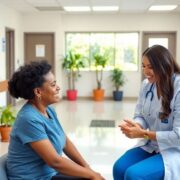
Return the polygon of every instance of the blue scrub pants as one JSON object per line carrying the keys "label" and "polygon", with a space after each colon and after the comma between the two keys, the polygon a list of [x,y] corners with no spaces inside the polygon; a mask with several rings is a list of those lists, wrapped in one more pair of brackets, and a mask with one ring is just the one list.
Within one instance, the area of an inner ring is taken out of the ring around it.
{"label": "blue scrub pants", "polygon": [[156,152],[150,153],[149,153],[145,151],[139,147],[137,147],[129,150],[115,162],[113,169],[113,174],[114,180],[163,180],[164,176],[164,165],[162,157],[160,153],[154,153]]}

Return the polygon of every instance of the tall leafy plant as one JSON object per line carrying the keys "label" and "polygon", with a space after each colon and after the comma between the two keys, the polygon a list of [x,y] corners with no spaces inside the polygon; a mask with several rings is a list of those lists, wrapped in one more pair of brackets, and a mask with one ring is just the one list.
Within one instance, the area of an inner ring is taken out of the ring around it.
{"label": "tall leafy plant", "polygon": [[118,68],[115,68],[112,72],[111,76],[112,80],[113,84],[114,82],[114,86],[117,92],[118,90],[119,92],[120,87],[124,85],[125,81],[125,80],[124,76],[123,71]]}
{"label": "tall leafy plant", "polygon": [[69,51],[63,60],[62,67],[66,70],[68,77],[68,86],[69,90],[75,90],[75,82],[78,78],[79,76],[80,78],[80,73],[79,69],[84,67],[83,59],[81,54],[75,53],[71,51]]}
{"label": "tall leafy plant", "polygon": [[108,58],[109,57],[105,55],[95,54],[93,56],[95,62],[96,74],[97,89],[101,89],[102,88],[103,72],[103,71],[107,64]]}

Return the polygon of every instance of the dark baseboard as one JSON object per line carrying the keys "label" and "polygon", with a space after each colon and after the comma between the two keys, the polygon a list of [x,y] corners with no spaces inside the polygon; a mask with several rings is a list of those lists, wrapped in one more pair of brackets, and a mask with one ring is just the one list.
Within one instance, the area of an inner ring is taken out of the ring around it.
{"label": "dark baseboard", "polygon": [[[93,100],[92,96],[81,96],[76,99],[78,100]],[[137,97],[123,97],[123,101],[137,101]],[[105,97],[104,100],[113,100],[113,97],[112,97],[108,96],[110,97]],[[67,100],[67,97],[65,96],[62,97],[63,100]]]}

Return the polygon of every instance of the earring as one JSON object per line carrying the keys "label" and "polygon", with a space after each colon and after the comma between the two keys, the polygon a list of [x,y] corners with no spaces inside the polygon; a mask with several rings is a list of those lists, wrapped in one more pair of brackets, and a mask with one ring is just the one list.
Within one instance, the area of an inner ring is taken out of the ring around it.
{"label": "earring", "polygon": [[38,97],[38,101],[41,101],[41,96],[36,96]]}

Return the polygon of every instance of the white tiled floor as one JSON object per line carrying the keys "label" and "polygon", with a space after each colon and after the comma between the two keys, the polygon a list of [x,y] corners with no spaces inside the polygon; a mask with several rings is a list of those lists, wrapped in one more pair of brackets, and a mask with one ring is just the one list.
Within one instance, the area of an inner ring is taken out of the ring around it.
{"label": "white tiled floor", "polygon": [[[54,105],[60,121],[66,133],[73,142],[84,157],[92,167],[94,169],[98,171],[108,180],[112,180],[112,168],[113,164],[118,157],[126,150],[138,142],[135,140],[130,140],[122,134],[117,126],[123,118],[132,118],[135,106],[135,101],[127,101],[117,102],[109,100],[101,102],[97,102],[89,100],[67,101],[64,100],[59,103]],[[90,122],[95,119],[100,120],[115,120],[116,126],[115,128],[108,128],[90,127]],[[0,143],[0,155],[7,153],[8,143]]]}

